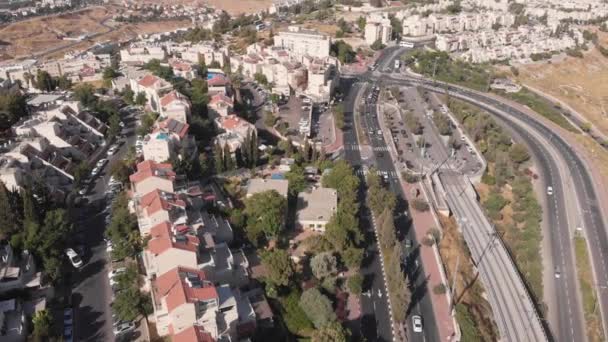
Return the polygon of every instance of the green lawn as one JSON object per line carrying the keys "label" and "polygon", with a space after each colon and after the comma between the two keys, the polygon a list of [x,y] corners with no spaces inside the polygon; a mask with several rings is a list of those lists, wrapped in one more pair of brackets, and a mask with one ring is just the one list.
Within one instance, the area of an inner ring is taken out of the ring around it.
{"label": "green lawn", "polygon": [[527,106],[534,111],[565,129],[572,132],[578,133],[580,131],[573,126],[559,110],[552,104],[543,98],[529,90],[523,87],[518,93],[512,93],[498,92],[502,96],[508,98],[523,105]]}
{"label": "green lawn", "polygon": [[584,313],[587,333],[590,341],[604,341],[603,331],[602,327],[601,316],[599,311],[596,294],[596,290],[593,286],[593,278],[586,241],[583,237],[577,237],[574,239],[575,247],[577,272],[582,293]]}

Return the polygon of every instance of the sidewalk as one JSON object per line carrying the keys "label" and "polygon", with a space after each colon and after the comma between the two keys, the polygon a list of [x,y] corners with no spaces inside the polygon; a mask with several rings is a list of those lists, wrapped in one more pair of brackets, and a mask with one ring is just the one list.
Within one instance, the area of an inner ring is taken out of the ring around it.
{"label": "sidewalk", "polygon": [[344,144],[343,134],[342,130],[337,127],[336,128],[335,121],[332,115],[331,122],[332,120],[333,130],[333,140],[331,143],[324,145],[323,146],[325,150],[325,153],[330,154],[334,153],[338,151],[343,148]]}
{"label": "sidewalk", "polygon": [[[449,341],[451,337],[455,335],[454,321],[451,312],[449,303],[446,294],[435,294],[433,290],[435,286],[439,285],[443,283],[441,269],[441,260],[437,259],[438,255],[434,251],[432,246],[427,246],[422,243],[424,238],[432,227],[437,227],[431,211],[421,212],[411,209],[410,213],[417,241],[420,246],[420,257],[424,266],[427,283],[427,294],[430,296],[439,334],[441,341]],[[417,197],[413,194],[421,193],[422,189],[416,184],[409,184],[402,182],[402,187],[408,202]],[[450,284],[444,284],[446,287]]]}

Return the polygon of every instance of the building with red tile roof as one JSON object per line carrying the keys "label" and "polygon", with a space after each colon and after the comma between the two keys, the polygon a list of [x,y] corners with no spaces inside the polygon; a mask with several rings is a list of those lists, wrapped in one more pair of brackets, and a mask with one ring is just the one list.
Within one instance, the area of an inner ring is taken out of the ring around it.
{"label": "building with red tile roof", "polygon": [[212,115],[216,117],[223,117],[229,115],[233,110],[234,104],[233,100],[229,97],[221,93],[219,93],[212,96],[208,106]]}
{"label": "building with red tile roof", "polygon": [[137,171],[129,177],[132,187],[133,192],[136,197],[144,195],[156,189],[167,192],[174,192],[174,182],[176,178],[176,174],[173,170],[171,163],[158,163],[151,160],[147,160],[137,164]]}
{"label": "building with red tile roof", "polygon": [[207,80],[208,88],[208,94],[215,94],[220,93],[225,95],[230,85],[230,79],[226,76],[222,74],[214,74],[211,79]]}
{"label": "building with red tile roof", "polygon": [[142,76],[138,75],[137,78],[130,79],[130,85],[135,94],[142,92],[146,95],[147,103],[153,111],[160,111],[160,98],[166,93],[172,90],[172,85],[167,81],[152,74],[149,73]]}
{"label": "building with red tile roof", "polygon": [[191,104],[186,97],[177,91],[173,90],[165,95],[160,99],[160,111],[161,117],[166,118],[171,118],[179,121],[183,123],[187,122],[190,115]]}
{"label": "building with red tile roof", "polygon": [[171,222],[176,225],[182,224],[186,224],[187,220],[186,207],[186,202],[177,195],[173,193],[166,192],[156,189],[142,196],[136,200],[137,206],[136,210],[140,232],[143,237],[150,233],[150,229],[156,225],[165,221]]}
{"label": "building with red tile roof", "polygon": [[196,72],[192,66],[190,62],[180,59],[176,58],[171,58],[173,59],[169,59],[169,64],[172,69],[174,74],[179,77],[189,80],[191,80],[196,77]]}
{"label": "building with red tile roof", "polygon": [[204,330],[202,326],[195,325],[191,327],[184,330],[179,333],[172,335],[172,342],[217,342],[211,335],[211,334]]}
{"label": "building with red tile roof", "polygon": [[236,115],[232,114],[227,116],[216,118],[215,123],[219,130],[224,132],[216,137],[216,142],[223,146],[228,145],[231,151],[234,152],[241,146],[246,139],[247,135],[257,131],[254,125]]}
{"label": "building with red tile roof", "polygon": [[217,322],[220,303],[220,299],[217,289],[207,278],[206,273],[195,268],[181,267],[176,267],[156,277],[151,283],[153,304],[155,311],[157,329],[160,336],[177,335],[195,325],[201,326],[216,340],[220,334]]}
{"label": "building with red tile roof", "polygon": [[189,125],[180,121],[171,118],[167,118],[157,123],[153,132],[145,136],[142,147],[144,159],[148,160],[152,160],[156,162],[163,162],[171,160],[181,154],[181,158],[190,158],[196,153],[196,143],[192,137],[188,136]]}
{"label": "building with red tile roof", "polygon": [[179,227],[175,227],[169,221],[164,221],[152,227],[149,232],[150,239],[144,252],[143,257],[145,268],[149,277],[167,272],[177,266],[184,267],[197,268],[198,265],[199,249],[200,242],[197,236],[190,234],[188,229],[182,233]]}

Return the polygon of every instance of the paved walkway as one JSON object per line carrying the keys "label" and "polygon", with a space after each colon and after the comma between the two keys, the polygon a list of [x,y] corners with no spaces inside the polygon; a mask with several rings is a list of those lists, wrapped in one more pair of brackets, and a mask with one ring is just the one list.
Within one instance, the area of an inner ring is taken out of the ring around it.
{"label": "paved walkway", "polygon": [[[427,279],[427,293],[431,298],[434,313],[441,341],[449,341],[449,338],[455,334],[454,321],[450,311],[450,304],[445,294],[435,294],[433,290],[435,286],[442,284],[441,266],[441,262],[432,247],[423,244],[423,240],[430,228],[437,227],[431,211],[421,212],[411,209],[410,213],[415,231],[417,240],[420,247],[420,255],[424,268]],[[408,201],[412,201],[421,191],[418,185],[402,182],[404,192]]]}
{"label": "paved walkway", "polygon": [[327,154],[330,154],[340,150],[344,147],[343,131],[335,126],[335,121],[332,116],[332,122],[334,129],[334,137],[333,141],[328,144],[324,145],[323,146]]}

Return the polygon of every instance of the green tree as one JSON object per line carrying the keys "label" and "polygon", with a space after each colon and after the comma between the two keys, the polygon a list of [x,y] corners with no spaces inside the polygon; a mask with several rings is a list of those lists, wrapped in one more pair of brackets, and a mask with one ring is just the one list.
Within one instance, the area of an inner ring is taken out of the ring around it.
{"label": "green tree", "polygon": [[124,321],[134,321],[141,315],[147,320],[147,316],[151,314],[153,310],[150,294],[141,291],[135,286],[131,286],[122,290],[117,293],[114,300],[111,305],[114,313],[116,314],[118,318]]}
{"label": "green tree", "polygon": [[123,184],[127,184],[129,181],[129,176],[133,173],[133,169],[126,160],[120,159],[113,162],[110,167],[110,175],[115,179]]}
{"label": "green tree", "polygon": [[300,295],[297,290],[292,290],[285,298],[281,298],[282,310],[282,316],[289,331],[296,335],[304,335],[308,336],[314,328],[313,324],[308,318],[306,314],[299,305],[299,301]]}
{"label": "green tree", "polygon": [[324,295],[316,288],[312,288],[303,292],[300,298],[299,305],[306,314],[316,328],[319,329],[326,325],[336,321],[336,316],[332,306],[332,304],[328,297]]}
{"label": "green tree", "polygon": [[139,92],[138,92],[135,98],[135,104],[139,105],[140,106],[144,106],[147,102],[147,98],[145,92],[141,91]]}
{"label": "green tree", "polygon": [[361,295],[362,291],[363,283],[363,277],[361,274],[357,273],[355,274],[354,274],[348,279],[348,283],[347,283],[349,291],[355,295]]}
{"label": "green tree", "polygon": [[53,323],[53,319],[49,310],[44,309],[39,311],[35,312],[32,318],[33,330],[33,337],[35,341],[47,341],[51,335]]}
{"label": "green tree", "polygon": [[338,40],[331,45],[330,52],[331,55],[338,58],[341,63],[346,64],[352,63],[355,59],[356,54],[350,45],[341,40]]}
{"label": "green tree", "polygon": [[293,197],[293,198],[297,197],[299,193],[305,190],[307,186],[307,181],[304,172],[304,168],[299,165],[293,165],[290,170],[290,171],[285,174],[287,180],[289,185],[289,195]]}
{"label": "green tree", "polygon": [[366,18],[362,16],[360,16],[357,20],[357,25],[359,29],[359,30],[363,32],[365,30],[366,22]]}
{"label": "green tree", "polygon": [[287,200],[274,190],[257,193],[245,200],[245,213],[247,217],[247,223],[246,232],[249,239],[256,247],[262,241],[278,237],[283,227],[287,208]]}
{"label": "green tree", "polygon": [[224,172],[226,169],[224,163],[224,159],[223,150],[222,146],[218,143],[217,142],[214,146],[214,154],[213,152],[214,158],[214,163],[215,169],[218,174]]}
{"label": "green tree", "polygon": [[160,60],[156,59],[153,59],[143,65],[143,68],[151,71],[155,75],[168,81],[173,81],[174,75],[172,68],[161,64]]}
{"label": "green tree", "polygon": [[350,331],[337,322],[332,322],[323,327],[319,329],[315,330],[311,336],[311,342],[348,342],[351,335]]}
{"label": "green tree", "polygon": [[527,149],[525,145],[517,143],[511,146],[509,152],[509,156],[513,162],[517,163],[515,164],[520,164],[528,160],[529,160],[530,156]]}
{"label": "green tree", "polygon": [[77,166],[74,171],[74,182],[78,187],[84,179],[89,176],[91,169],[87,161],[85,160],[86,161],[81,161]]}
{"label": "green tree", "polygon": [[198,78],[191,81],[192,86],[190,99],[192,104],[192,115],[198,116],[202,118],[207,116],[207,105],[209,101],[208,88],[207,82],[205,80]]}
{"label": "green tree", "polygon": [[97,98],[94,93],[94,89],[92,85],[85,83],[77,85],[74,89],[74,96],[82,105],[86,107],[91,108],[97,104]]}
{"label": "green tree", "polygon": [[358,248],[354,247],[349,247],[341,252],[341,256],[342,260],[349,269],[358,270],[363,260],[363,249]]}
{"label": "green tree", "polygon": [[56,87],[56,81],[52,78],[48,72],[40,69],[37,72],[35,86],[39,89],[43,91],[49,92],[54,90]]}
{"label": "green tree", "polygon": [[295,272],[293,263],[288,253],[282,249],[276,249],[269,251],[261,252],[261,260],[267,272],[267,279],[274,284],[282,286],[287,286]]}
{"label": "green tree", "polygon": [[369,47],[373,50],[376,51],[381,50],[385,48],[385,46],[380,39],[378,39]]}
{"label": "green tree", "polygon": [[8,238],[19,230],[20,224],[20,220],[18,208],[18,202],[21,198],[17,199],[18,194],[8,190],[4,183],[0,182],[0,233],[4,239]]}
{"label": "green tree", "polygon": [[330,252],[324,252],[326,253],[321,253],[313,257],[310,262],[310,266],[313,274],[317,279],[322,279],[329,276],[337,273],[337,260],[335,256]]}
{"label": "green tree", "polygon": [[67,90],[71,89],[72,85],[72,82],[66,75],[62,75],[57,78],[56,78],[55,82],[58,88],[62,90]]}
{"label": "green tree", "polygon": [[229,145],[226,143],[223,148],[223,153],[224,163],[226,171],[231,171],[235,170],[237,166],[235,160],[232,155]]}
{"label": "green tree", "polygon": [[104,69],[102,75],[104,86],[109,87],[111,86],[111,81],[115,78],[119,76],[120,76],[120,74],[117,70],[110,66]]}
{"label": "green tree", "polygon": [[109,118],[109,125],[108,129],[106,133],[106,137],[110,140],[114,139],[121,131],[121,125],[120,127],[121,120],[120,115],[117,113],[113,113]]}
{"label": "green tree", "polygon": [[0,92],[0,129],[5,130],[10,129],[12,125],[22,118],[28,115],[28,112],[26,100],[26,96],[17,91]]}
{"label": "green tree", "polygon": [[259,84],[264,86],[268,85],[268,81],[266,76],[262,73],[259,72],[254,74],[254,80]]}

